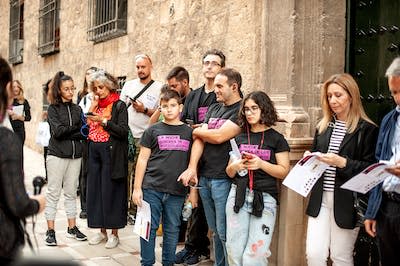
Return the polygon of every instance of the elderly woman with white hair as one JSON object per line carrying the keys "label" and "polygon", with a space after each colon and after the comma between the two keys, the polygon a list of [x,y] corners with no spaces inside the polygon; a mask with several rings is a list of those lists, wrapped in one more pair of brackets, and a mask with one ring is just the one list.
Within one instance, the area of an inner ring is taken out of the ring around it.
{"label": "elderly woman with white hair", "polygon": [[[89,143],[88,173],[87,182],[87,215],[88,226],[92,228],[100,228],[100,232],[88,241],[90,245],[97,245],[106,240],[105,248],[114,248],[119,244],[118,229],[125,227],[127,220],[127,184],[126,180],[128,167],[127,151],[128,143],[128,116],[125,103],[119,100],[119,96],[116,92],[118,85],[117,80],[108,73],[100,69],[91,74],[91,88],[95,95],[91,105],[87,114],[89,129],[89,133],[88,137]],[[108,237],[106,229],[111,229],[111,233]]]}

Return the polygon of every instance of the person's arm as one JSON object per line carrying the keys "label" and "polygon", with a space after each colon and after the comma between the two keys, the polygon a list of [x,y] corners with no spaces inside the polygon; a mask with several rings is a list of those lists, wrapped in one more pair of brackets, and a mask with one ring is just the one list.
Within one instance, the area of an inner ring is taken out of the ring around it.
{"label": "person's arm", "polygon": [[124,104],[121,102],[116,102],[117,108],[115,114],[117,114],[117,120],[116,122],[112,120],[108,120],[105,125],[103,125],[104,129],[108,132],[113,136],[120,139],[124,139],[127,138],[129,129],[128,122],[128,114]]}
{"label": "person's arm", "polygon": [[0,179],[2,191],[0,191],[0,196],[11,214],[19,218],[23,218],[37,213],[44,208],[44,196],[38,196],[37,199],[30,199],[26,191],[24,183],[24,177],[22,167],[22,147],[14,135],[11,132],[2,137],[1,149],[2,156],[0,156],[0,171],[1,169]]}
{"label": "person's arm", "polygon": [[149,125],[151,125],[157,123],[159,119],[161,113],[159,109],[157,109],[151,116],[149,121]]}
{"label": "person's arm", "polygon": [[24,120],[22,121],[30,121],[31,119],[30,105],[29,104],[27,100],[25,100],[24,103],[24,117],[23,115]]}
{"label": "person's arm", "polygon": [[147,164],[151,154],[151,149],[143,146],[141,146],[135,170],[134,186],[134,190],[132,195],[132,199],[135,204],[140,207],[142,204],[143,197],[142,186],[143,181],[146,168],[147,168]]}
{"label": "person's arm", "polygon": [[74,125],[73,126],[65,125],[60,121],[59,115],[55,110],[54,106],[50,105],[48,111],[48,121],[54,138],[59,139],[70,139],[70,136],[80,131],[80,126]]}
{"label": "person's arm", "polygon": [[239,134],[241,131],[240,127],[236,124],[230,120],[227,120],[220,128],[216,129],[208,129],[206,124],[205,124],[200,128],[198,128],[194,129],[193,134],[196,137],[200,138],[205,142],[207,142],[213,144],[220,144],[225,142]]}
{"label": "person's arm", "polygon": [[262,160],[261,158],[253,154],[251,154],[251,158],[247,159],[245,163],[246,167],[250,170],[255,170],[259,169],[278,179],[282,179],[285,178],[289,171],[290,165],[289,156],[289,152],[285,151],[286,152],[280,152],[275,154],[277,164],[273,164],[267,161]]}
{"label": "person's arm", "polygon": [[227,166],[225,171],[230,178],[234,178],[237,172],[246,168],[245,164],[244,164],[246,160],[243,159],[235,160],[230,159]]}
{"label": "person's arm", "polygon": [[198,181],[197,174],[197,169],[198,163],[200,159],[204,149],[204,144],[202,140],[198,138],[195,138],[192,145],[191,154],[188,167],[185,171],[181,173],[177,180],[179,182],[180,180],[184,186],[188,186],[190,182],[197,185]]}

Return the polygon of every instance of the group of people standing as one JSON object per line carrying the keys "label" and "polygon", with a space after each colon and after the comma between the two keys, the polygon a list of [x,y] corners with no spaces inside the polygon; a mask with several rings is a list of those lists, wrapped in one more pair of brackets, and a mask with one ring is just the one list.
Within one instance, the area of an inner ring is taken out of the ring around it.
{"label": "group of people standing", "polygon": [[[51,134],[46,162],[48,175],[45,215],[47,222],[46,245],[57,245],[54,222],[61,191],[63,191],[68,222],[67,236],[82,241],[88,238],[76,226],[76,193],[80,175],[85,197],[84,213],[89,227],[99,228],[99,232],[89,239],[89,244],[96,245],[105,242],[105,248],[114,248],[119,244],[118,230],[127,225],[127,214],[146,201],[151,205],[151,223],[148,241],[141,239],[141,265],[155,264],[155,245],[156,231],[161,223],[163,228],[162,265],[184,264],[193,265],[210,256],[208,230],[213,233],[215,265],[267,265],[277,215],[278,195],[277,181],[284,178],[289,171],[289,146],[283,135],[273,128],[279,118],[273,103],[265,92],[253,91],[244,96],[241,90],[242,78],[237,70],[225,67],[225,54],[213,48],[202,56],[202,70],[205,81],[198,89],[190,90],[188,71],[182,67],[174,67],[167,76],[167,84],[161,92],[162,83],[152,80],[152,61],[148,55],[142,54],[135,56],[137,79],[126,82],[119,95],[117,79],[103,69],[92,67],[87,70],[85,78],[86,90],[79,94],[79,105],[73,102],[75,87],[73,78],[59,71],[48,85],[48,118]],[[390,160],[395,165],[387,169],[393,175],[371,191],[365,222],[365,231],[377,239],[382,266],[397,264],[396,250],[400,245],[399,217],[400,205],[400,167],[396,165],[399,146],[398,107],[386,116],[379,131],[377,125],[364,113],[358,85],[349,74],[336,74],[328,78],[321,87],[322,118],[317,126],[311,152],[319,151],[318,160],[330,165],[312,189],[307,209],[308,221],[306,244],[307,265],[326,265],[329,257],[337,265],[354,265],[354,247],[359,231],[357,226],[353,192],[340,188],[342,184],[378,160]],[[11,214],[11,222],[44,209],[44,198],[23,196],[25,211],[0,205],[1,210]],[[400,58],[396,58],[386,72],[389,88],[396,104],[400,107]],[[188,200],[194,209],[190,220],[184,249],[175,254],[182,222],[182,208]],[[10,173],[1,168],[1,195],[10,206],[15,206],[7,186]],[[134,158],[128,161],[128,138],[130,134],[137,149]],[[230,156],[232,139],[237,143],[241,157]],[[1,98],[0,117],[2,122],[6,108],[11,103]],[[10,78],[1,89],[1,95],[11,94]],[[13,120],[29,120],[28,110],[23,117],[10,115]],[[0,165],[8,162],[3,154],[11,154],[1,150]],[[14,182],[23,182],[23,173],[19,172]],[[22,97],[16,97],[14,102],[26,105]],[[0,127],[2,136],[14,137]],[[22,160],[20,155],[14,158],[14,163],[20,164]],[[3,252],[0,257],[7,259],[11,253]],[[15,252],[16,248],[8,248],[8,252]]]}

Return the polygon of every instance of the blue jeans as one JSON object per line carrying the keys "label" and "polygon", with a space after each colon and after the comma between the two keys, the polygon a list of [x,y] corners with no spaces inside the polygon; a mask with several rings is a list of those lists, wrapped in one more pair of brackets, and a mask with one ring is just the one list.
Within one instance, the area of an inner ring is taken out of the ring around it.
{"label": "blue jeans", "polygon": [[264,192],[263,195],[264,209],[261,217],[257,217],[251,214],[252,210],[252,199],[247,198],[250,192],[248,188],[246,191],[246,196],[244,204],[237,214],[233,209],[235,203],[236,185],[232,184],[231,190],[229,194],[226,206],[227,232],[227,240],[226,244],[229,266],[235,266],[244,265],[261,266],[268,265],[268,258],[271,254],[269,249],[275,225],[277,204],[275,199],[269,194]]}
{"label": "blue jeans", "polygon": [[231,180],[224,178],[212,178],[200,177],[199,186],[203,188],[198,190],[204,207],[206,219],[209,227],[213,234],[215,258],[215,265],[220,266],[228,265],[226,252],[225,241],[226,243],[226,215],[225,211],[227,199],[231,185]]}
{"label": "blue jeans", "polygon": [[141,254],[141,265],[148,266],[155,264],[155,244],[156,232],[159,226],[159,225],[162,216],[163,234],[162,263],[164,265],[173,265],[175,260],[175,252],[178,240],[181,221],[181,214],[183,205],[185,198],[184,196],[178,196],[167,193],[160,192],[150,189],[143,189],[143,200],[149,203],[151,208],[151,225],[149,241],[140,238]]}

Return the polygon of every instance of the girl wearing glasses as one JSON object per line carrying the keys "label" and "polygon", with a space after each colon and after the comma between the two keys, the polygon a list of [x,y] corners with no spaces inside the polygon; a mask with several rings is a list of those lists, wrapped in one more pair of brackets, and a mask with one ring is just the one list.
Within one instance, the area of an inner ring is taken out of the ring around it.
{"label": "girl wearing glasses", "polygon": [[[276,217],[278,192],[276,183],[278,179],[283,179],[289,171],[289,145],[283,136],[271,127],[277,122],[277,114],[273,104],[267,94],[261,91],[257,91],[247,94],[242,103],[239,115],[239,124],[243,131],[235,139],[242,154],[242,158],[231,160],[226,168],[227,175],[234,179],[228,198],[226,208],[227,230],[226,234],[227,240],[226,245],[229,265],[268,265],[267,259],[271,254],[269,248],[273,233]],[[247,169],[247,174],[240,176],[237,172]]]}

